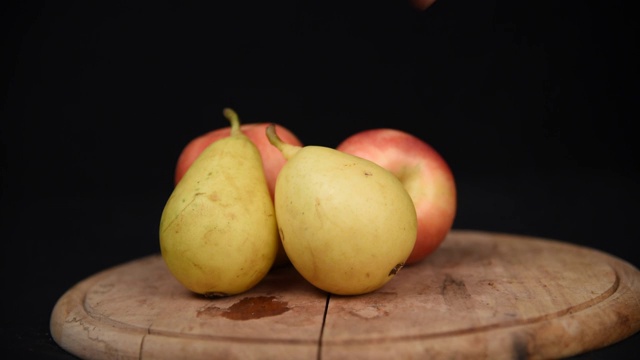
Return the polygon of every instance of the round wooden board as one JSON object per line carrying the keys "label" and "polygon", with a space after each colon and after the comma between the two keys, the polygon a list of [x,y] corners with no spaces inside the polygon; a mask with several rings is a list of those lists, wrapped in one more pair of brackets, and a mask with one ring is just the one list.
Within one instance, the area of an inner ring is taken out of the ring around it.
{"label": "round wooden board", "polygon": [[171,276],[159,253],[111,268],[87,278],[70,289],[59,300],[51,313],[50,326],[53,339],[67,351],[85,359],[229,359],[290,358],[294,359],[453,358],[495,359],[568,357],[617,342],[640,331],[640,271],[629,263],[600,251],[552,240],[488,232],[454,230],[436,252],[419,264],[405,267],[387,285],[373,293],[357,296],[328,295],[309,284],[291,266],[275,269],[255,288],[238,296],[210,299],[191,294]]}

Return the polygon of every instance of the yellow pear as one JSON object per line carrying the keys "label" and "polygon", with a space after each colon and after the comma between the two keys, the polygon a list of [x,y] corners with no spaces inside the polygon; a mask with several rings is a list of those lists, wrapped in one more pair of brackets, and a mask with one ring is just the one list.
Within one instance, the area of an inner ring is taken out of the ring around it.
{"label": "yellow pear", "polygon": [[277,177],[275,192],[275,210],[280,237],[285,251],[295,269],[314,286],[330,293],[341,295],[356,295],[371,292],[380,288],[393,278],[404,265],[415,244],[417,231],[417,218],[414,204],[399,179],[390,172],[373,162],[326,147],[318,146],[300,146],[284,143],[277,134],[272,124],[265,130],[270,142],[282,152],[287,161]]}
{"label": "yellow pear", "polygon": [[210,144],[197,158],[174,189],[166,203],[161,216],[159,236],[161,254],[170,271],[180,283],[193,292],[209,297],[229,296],[249,290],[264,278],[274,262],[279,245],[279,241],[274,206],[268,189],[259,151],[249,138],[242,133],[237,113],[230,109],[224,109],[223,113],[231,123],[231,134]]}

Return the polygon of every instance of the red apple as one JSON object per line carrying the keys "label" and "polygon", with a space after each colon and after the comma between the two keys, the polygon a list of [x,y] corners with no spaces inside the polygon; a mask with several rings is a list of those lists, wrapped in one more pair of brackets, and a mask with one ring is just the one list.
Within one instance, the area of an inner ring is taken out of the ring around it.
{"label": "red apple", "polygon": [[457,193],[453,175],[451,170],[447,163],[438,152],[423,140],[409,133],[395,129],[383,128],[362,131],[350,136],[338,145],[335,149],[370,160],[388,170],[398,177],[411,197],[416,208],[418,223],[417,239],[412,252],[406,262],[407,265],[419,262],[437,249],[449,232],[453,224],[457,208]]}
{"label": "red apple", "polygon": [[[280,151],[270,143],[266,135],[266,128],[271,123],[248,123],[240,125],[242,132],[256,145],[262,157],[263,167],[267,183],[272,199],[274,198],[275,185],[277,176],[286,161],[284,157]],[[177,184],[194,161],[207,146],[218,139],[226,137],[230,135],[231,127],[225,127],[214,130],[196,137],[187,144],[179,156],[175,170],[174,183]],[[276,125],[278,129],[278,134],[284,142],[296,145],[302,146],[301,142],[294,133],[282,126]],[[273,267],[283,266],[290,263],[281,244]]]}
{"label": "red apple", "polygon": [[410,0],[411,5],[416,9],[419,10],[425,10],[435,3],[436,0]]}
{"label": "red apple", "polygon": [[[271,123],[248,123],[241,125],[241,130],[257,147],[262,157],[263,166],[269,190],[273,200],[276,179],[279,172],[286,161],[281,152],[271,144],[266,136],[266,128]],[[187,170],[200,153],[210,144],[216,140],[230,136],[230,127],[225,127],[214,130],[199,136],[190,141],[183,150],[179,156],[175,172],[174,181],[176,185],[179,182]],[[302,146],[301,142],[294,133],[282,126],[276,125],[278,129],[278,133],[284,142],[296,145]]]}

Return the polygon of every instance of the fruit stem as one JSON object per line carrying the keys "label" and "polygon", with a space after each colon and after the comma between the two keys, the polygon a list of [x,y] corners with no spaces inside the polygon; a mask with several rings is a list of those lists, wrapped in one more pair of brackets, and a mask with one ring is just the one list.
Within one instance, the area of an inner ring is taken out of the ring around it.
{"label": "fruit stem", "polygon": [[270,143],[278,149],[288,161],[297,151],[301,149],[301,146],[294,145],[286,143],[280,138],[276,132],[275,124],[269,124],[266,129],[266,135]]}
{"label": "fruit stem", "polygon": [[240,122],[239,118],[237,114],[233,109],[229,108],[224,108],[223,111],[223,115],[228,119],[231,124],[231,137],[240,133]]}

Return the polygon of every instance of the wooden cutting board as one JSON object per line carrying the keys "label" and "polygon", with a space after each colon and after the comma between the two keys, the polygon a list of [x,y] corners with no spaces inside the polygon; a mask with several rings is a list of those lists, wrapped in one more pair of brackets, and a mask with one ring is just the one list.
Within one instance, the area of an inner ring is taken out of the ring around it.
{"label": "wooden cutting board", "polygon": [[497,233],[454,230],[435,253],[419,264],[405,267],[384,287],[373,293],[357,296],[328,295],[309,284],[290,266],[274,269],[258,286],[246,293],[225,298],[209,299],[191,294],[172,277],[158,253],[105,270],[82,281],[67,291],[55,305],[50,318],[51,335],[61,347],[82,358],[93,359],[283,359],[363,359],[416,358],[441,359],[472,358],[476,359],[551,358],[567,357],[615,343],[640,331],[640,271],[629,263],[600,251],[552,240]]}

